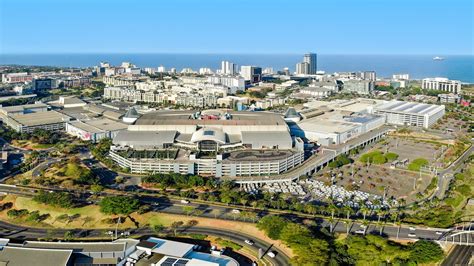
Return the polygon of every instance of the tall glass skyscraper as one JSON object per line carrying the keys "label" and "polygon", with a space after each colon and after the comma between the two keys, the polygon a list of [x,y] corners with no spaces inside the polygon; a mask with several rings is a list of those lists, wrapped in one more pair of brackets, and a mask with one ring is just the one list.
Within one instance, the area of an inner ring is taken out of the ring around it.
{"label": "tall glass skyscraper", "polygon": [[304,62],[309,64],[309,73],[307,74],[314,75],[315,75],[317,71],[317,54],[315,53],[308,53],[304,55],[303,63]]}

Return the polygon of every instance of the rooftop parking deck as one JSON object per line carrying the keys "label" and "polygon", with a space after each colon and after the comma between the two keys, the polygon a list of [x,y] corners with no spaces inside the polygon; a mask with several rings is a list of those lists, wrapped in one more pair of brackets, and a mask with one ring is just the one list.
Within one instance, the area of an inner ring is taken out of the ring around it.
{"label": "rooftop parking deck", "polygon": [[243,150],[239,151],[235,151],[231,152],[227,160],[232,161],[268,161],[284,159],[292,155],[294,151],[288,150]]}

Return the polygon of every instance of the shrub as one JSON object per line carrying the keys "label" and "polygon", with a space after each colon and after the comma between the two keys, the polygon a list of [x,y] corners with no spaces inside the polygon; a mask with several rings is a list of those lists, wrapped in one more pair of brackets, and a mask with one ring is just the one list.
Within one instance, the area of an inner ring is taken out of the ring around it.
{"label": "shrub", "polygon": [[418,158],[414,160],[408,165],[408,169],[414,171],[418,171],[422,168],[421,167],[425,166],[429,164],[428,160],[427,160],[423,158]]}
{"label": "shrub", "polygon": [[25,209],[19,209],[21,210],[14,209],[7,211],[7,216],[11,218],[14,218],[21,217],[25,216],[29,214],[29,211]]}

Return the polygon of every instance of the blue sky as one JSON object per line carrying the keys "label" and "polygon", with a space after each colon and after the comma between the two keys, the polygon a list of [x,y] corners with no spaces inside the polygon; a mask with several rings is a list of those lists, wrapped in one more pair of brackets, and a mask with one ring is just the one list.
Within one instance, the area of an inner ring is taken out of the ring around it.
{"label": "blue sky", "polygon": [[0,53],[106,53],[141,53],[164,52],[207,53],[298,53],[313,51],[324,54],[473,54],[473,35],[474,25],[472,0],[330,0],[323,1],[309,0],[169,0],[25,0],[0,0]]}

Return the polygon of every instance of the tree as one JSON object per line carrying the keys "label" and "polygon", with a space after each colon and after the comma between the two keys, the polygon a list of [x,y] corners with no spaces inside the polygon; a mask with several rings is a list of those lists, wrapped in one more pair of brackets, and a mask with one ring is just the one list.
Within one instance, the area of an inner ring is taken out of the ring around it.
{"label": "tree", "polygon": [[36,194],[33,198],[34,201],[45,204],[59,207],[64,208],[70,208],[74,206],[72,198],[69,193],[65,192],[51,192],[49,193],[41,190],[38,194]]}
{"label": "tree", "polygon": [[95,184],[91,186],[91,190],[92,192],[97,194],[98,193],[102,192],[104,188],[104,187],[98,184]]}
{"label": "tree", "polygon": [[182,221],[176,221],[171,224],[171,228],[173,231],[175,236],[177,235],[177,231],[180,227],[184,225],[184,222]]}
{"label": "tree", "polygon": [[152,229],[154,233],[158,235],[162,233],[165,229],[165,227],[161,224],[156,224],[152,226]]}
{"label": "tree", "polygon": [[125,196],[110,196],[112,197],[107,197],[101,200],[99,204],[101,212],[108,214],[112,214],[117,215],[121,214],[124,215],[128,215],[138,210],[139,206],[139,200],[131,197]]}
{"label": "tree", "polygon": [[410,260],[414,261],[420,264],[429,263],[434,263],[439,261],[444,258],[444,253],[441,247],[436,243],[432,241],[424,240],[420,240],[411,245],[410,250],[411,248],[410,255]]}
{"label": "tree", "polygon": [[190,220],[187,222],[187,226],[190,227],[196,226],[198,223],[198,221],[193,219],[194,220]]}
{"label": "tree", "polygon": [[69,241],[73,239],[74,237],[74,233],[71,231],[67,231],[65,232],[63,237],[64,241]]}
{"label": "tree", "polygon": [[282,229],[287,225],[288,221],[284,218],[279,216],[272,215],[268,215],[259,220],[258,224],[257,222],[257,227],[265,232],[267,236],[274,240],[279,239]]}
{"label": "tree", "polygon": [[395,160],[398,159],[399,155],[398,154],[391,152],[389,152],[385,154],[386,159],[390,162]]}
{"label": "tree", "polygon": [[185,212],[187,216],[191,215],[195,209],[195,207],[191,206],[184,206],[182,207],[184,214]]}

